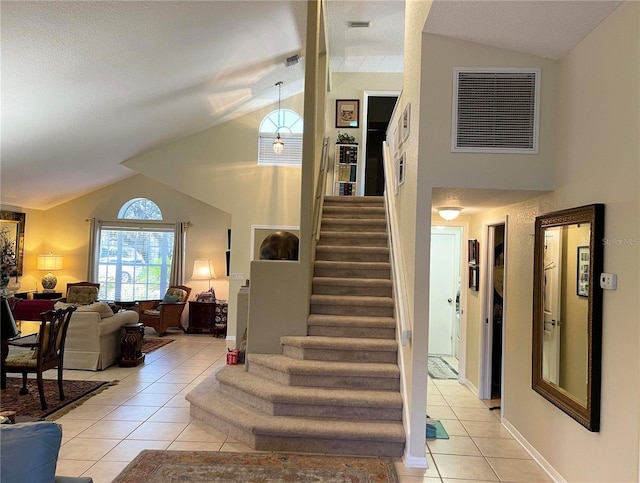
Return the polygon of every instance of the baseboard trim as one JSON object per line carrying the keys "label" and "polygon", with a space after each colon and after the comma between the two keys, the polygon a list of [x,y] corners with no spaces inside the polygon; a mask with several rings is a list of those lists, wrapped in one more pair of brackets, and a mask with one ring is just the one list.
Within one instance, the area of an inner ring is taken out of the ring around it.
{"label": "baseboard trim", "polygon": [[553,480],[557,483],[567,483],[566,481],[552,466],[524,437],[506,418],[503,419],[502,423],[507,430],[523,447]]}

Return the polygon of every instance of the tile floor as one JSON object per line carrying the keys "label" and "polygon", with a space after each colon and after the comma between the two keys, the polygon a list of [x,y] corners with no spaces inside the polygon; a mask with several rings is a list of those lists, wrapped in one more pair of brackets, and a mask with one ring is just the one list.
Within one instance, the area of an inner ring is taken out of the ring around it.
{"label": "tile floor", "polygon": [[[102,372],[80,371],[65,371],[65,378],[91,380],[119,380],[118,384],[93,397],[57,420],[63,427],[63,441],[56,474],[70,476],[91,476],[95,483],[109,483],[143,449],[230,451],[251,451],[251,449],[209,426],[192,419],[189,414],[189,406],[184,396],[210,373],[225,362],[226,345],[223,339],[197,334],[187,335],[174,331],[165,336],[176,341],[146,355],[145,364],[135,368],[111,367]],[[441,421],[450,436],[450,440],[429,440],[427,451],[428,469],[410,469],[397,461],[396,468],[401,483],[420,482],[506,481],[513,482],[542,482],[551,480],[500,424],[499,413],[491,411],[466,388],[455,381],[429,381],[428,415]],[[146,337],[155,337],[155,332],[148,328]]]}

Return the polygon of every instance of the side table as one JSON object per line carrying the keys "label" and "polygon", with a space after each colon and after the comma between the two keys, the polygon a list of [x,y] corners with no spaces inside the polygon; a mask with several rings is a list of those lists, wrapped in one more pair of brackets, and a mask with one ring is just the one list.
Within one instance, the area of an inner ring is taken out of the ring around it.
{"label": "side table", "polygon": [[190,333],[206,331],[213,334],[213,327],[216,303],[210,302],[189,301],[189,313],[187,333]]}
{"label": "side table", "polygon": [[141,323],[123,325],[124,332],[121,338],[121,359],[119,365],[121,367],[135,367],[143,363],[146,355],[142,352],[142,343],[144,335],[144,325]]}

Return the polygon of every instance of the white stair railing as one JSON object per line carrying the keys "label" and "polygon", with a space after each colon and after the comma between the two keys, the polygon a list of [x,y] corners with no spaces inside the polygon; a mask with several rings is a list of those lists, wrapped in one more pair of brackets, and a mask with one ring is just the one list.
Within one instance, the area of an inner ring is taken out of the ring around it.
{"label": "white stair railing", "polygon": [[325,137],[323,143],[322,152],[318,175],[313,208],[313,238],[317,242],[320,237],[320,232],[322,215],[325,189],[328,169],[327,164],[327,157],[328,137]]}
{"label": "white stair railing", "polygon": [[404,266],[399,240],[399,233],[395,193],[396,179],[396,170],[394,169],[392,156],[390,154],[388,145],[385,140],[383,144],[383,161],[385,180],[385,192],[384,196],[387,221],[387,228],[390,252],[391,272],[393,284],[393,291],[395,311],[395,316],[399,333],[399,338],[402,345],[405,346],[411,338],[410,322],[407,307],[407,293]]}

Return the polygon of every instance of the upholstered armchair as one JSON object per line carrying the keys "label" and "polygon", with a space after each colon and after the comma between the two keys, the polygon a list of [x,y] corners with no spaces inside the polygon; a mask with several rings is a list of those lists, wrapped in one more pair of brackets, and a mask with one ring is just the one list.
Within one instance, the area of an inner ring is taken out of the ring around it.
{"label": "upholstered armchair", "polygon": [[139,321],[145,325],[154,328],[161,338],[165,334],[168,328],[176,327],[184,331],[186,331],[181,323],[181,316],[189,296],[191,289],[190,287],[179,285],[181,286],[170,286],[162,300],[137,301],[137,306],[139,314]]}
{"label": "upholstered armchair", "polygon": [[85,305],[95,303],[98,299],[98,294],[100,286],[100,283],[85,282],[67,283],[67,291],[66,298],[62,300],[69,304]]}

